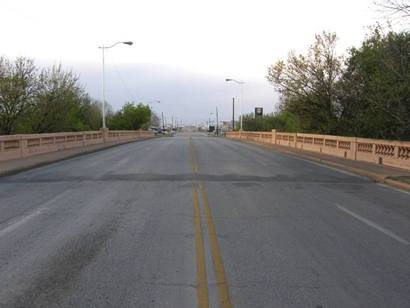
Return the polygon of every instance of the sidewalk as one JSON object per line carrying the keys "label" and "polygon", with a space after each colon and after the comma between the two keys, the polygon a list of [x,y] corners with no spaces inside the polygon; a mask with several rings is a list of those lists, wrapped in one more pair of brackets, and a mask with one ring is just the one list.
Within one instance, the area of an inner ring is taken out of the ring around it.
{"label": "sidewalk", "polygon": [[78,147],[49,153],[32,156],[24,158],[0,162],[0,176],[10,175],[44,165],[74,157],[99,151],[100,150],[107,149],[118,145],[127,143],[140,141],[146,139],[138,139],[136,140],[118,141],[98,144],[90,145],[82,147]]}
{"label": "sidewalk", "polygon": [[316,152],[304,151],[300,149],[272,144],[267,144],[246,140],[230,139],[236,141],[240,141],[257,145],[272,149],[273,150],[278,152],[293,155],[305,159],[316,162],[367,177],[375,182],[384,183],[397,188],[410,191],[410,171],[393,167],[358,161],[350,160]]}

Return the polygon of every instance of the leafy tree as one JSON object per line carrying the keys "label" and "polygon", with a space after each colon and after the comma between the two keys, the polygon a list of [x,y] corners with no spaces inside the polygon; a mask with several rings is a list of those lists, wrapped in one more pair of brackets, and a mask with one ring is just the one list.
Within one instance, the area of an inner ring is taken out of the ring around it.
{"label": "leafy tree", "polygon": [[410,18],[410,0],[383,0],[381,1],[376,1],[375,4],[388,14],[389,17],[404,19],[409,20]]}
{"label": "leafy tree", "polygon": [[273,129],[277,129],[278,131],[291,132],[297,132],[301,130],[299,118],[294,114],[284,111],[280,111],[280,112],[269,114],[259,118],[255,118],[253,113],[244,115],[243,120],[243,126],[244,130],[253,131],[269,131]]}
{"label": "leafy tree", "polygon": [[142,128],[144,124],[149,124],[151,116],[151,110],[149,106],[141,104],[136,105],[135,103],[131,102],[127,102],[122,108],[121,110],[115,113],[110,117],[108,119],[108,128],[115,130],[137,130]]}
{"label": "leafy tree", "polygon": [[406,32],[398,33],[390,32],[384,36],[380,28],[376,28],[373,32],[362,44],[360,48],[351,48],[349,57],[346,62],[346,68],[339,86],[339,106],[340,114],[339,133],[368,137],[391,139],[410,139],[410,33]]}
{"label": "leafy tree", "polygon": [[35,98],[35,106],[30,110],[30,114],[32,131],[40,133],[49,132],[78,131],[86,128],[81,118],[81,105],[87,97],[83,88],[79,82],[78,76],[70,71],[64,71],[60,65],[51,68],[42,70],[38,79],[38,91]]}
{"label": "leafy tree", "polygon": [[[89,130],[97,130],[102,127],[101,110],[101,103],[92,99],[85,91],[79,81],[79,77],[71,71],[66,71],[59,65],[39,71],[35,68],[33,61],[25,58],[19,58],[12,62],[4,57],[0,57],[0,134],[62,132]],[[133,130],[147,127],[150,123],[151,111],[149,107],[141,104],[126,103],[119,112],[114,113],[110,105],[106,104],[106,114],[110,127],[116,129],[126,129]]]}
{"label": "leafy tree", "polygon": [[[83,128],[86,130],[99,130],[102,126],[102,105],[100,102],[93,100],[87,93],[82,99],[80,109],[80,117],[83,124]],[[109,111],[109,108],[105,108],[108,109]],[[107,103],[106,106],[107,107]]]}
{"label": "leafy tree", "polygon": [[18,120],[22,117],[24,113],[34,102],[34,98],[37,93],[37,86],[36,69],[32,60],[25,58],[17,58],[14,63],[3,57],[0,57],[0,134],[11,134],[15,131]]}
{"label": "leafy tree", "polygon": [[330,133],[334,131],[337,118],[336,109],[336,84],[341,75],[341,58],[335,53],[337,38],[336,34],[324,32],[322,34],[316,35],[314,44],[310,46],[306,54],[297,55],[292,51],[289,53],[287,61],[280,60],[268,68],[267,78],[274,86],[282,96],[281,109],[297,115],[301,122],[302,128],[306,131],[325,133]]}

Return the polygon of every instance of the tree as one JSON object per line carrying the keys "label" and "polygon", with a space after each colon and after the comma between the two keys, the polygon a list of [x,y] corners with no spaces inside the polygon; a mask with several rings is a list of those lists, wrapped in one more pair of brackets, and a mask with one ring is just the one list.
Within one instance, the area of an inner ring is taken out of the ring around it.
{"label": "tree", "polygon": [[36,97],[36,102],[30,113],[32,130],[39,133],[48,132],[77,131],[86,129],[81,117],[81,109],[82,105],[88,98],[82,86],[79,82],[78,76],[71,71],[65,72],[60,65],[51,68],[42,70],[38,78],[39,84],[38,91]]}
{"label": "tree", "polygon": [[[99,130],[102,126],[102,104],[99,102],[94,100],[87,94],[85,94],[82,99],[80,109],[80,117],[83,124],[83,128],[86,130]],[[106,104],[106,109],[108,109],[107,106],[109,104]]]}
{"label": "tree", "polygon": [[137,105],[132,102],[128,102],[124,104],[121,110],[115,113],[110,117],[108,119],[108,128],[115,130],[137,130],[142,128],[144,124],[150,123],[151,111],[150,107],[142,104],[141,103]]}
{"label": "tree", "polygon": [[267,78],[281,95],[281,109],[297,115],[301,121],[302,128],[306,131],[325,133],[331,133],[334,131],[337,118],[336,86],[337,82],[341,75],[341,58],[336,55],[336,46],[337,38],[336,34],[324,32],[315,36],[315,43],[309,47],[306,55],[297,55],[293,50],[289,53],[287,61],[280,60],[268,68]]}
{"label": "tree", "polygon": [[278,131],[289,132],[297,132],[301,130],[299,118],[294,114],[287,112],[281,111],[274,113],[265,115],[262,117],[257,117],[256,119],[253,113],[247,114],[243,116],[243,126],[244,130],[253,131],[270,131],[273,129],[277,129]]}
{"label": "tree", "polygon": [[397,17],[405,19],[409,19],[410,17],[410,0],[385,0],[381,1],[376,1],[375,4],[381,8],[384,11],[389,14],[389,16]]}
{"label": "tree", "polygon": [[[14,62],[0,56],[0,134],[64,132],[90,130],[97,130],[102,127],[101,108],[101,103],[92,99],[86,92],[78,77],[73,71],[64,71],[61,65],[56,65],[50,68],[45,68],[40,71],[36,69],[32,60],[24,58],[18,58]],[[127,129],[134,130],[147,127],[150,123],[151,111],[149,107],[141,104],[137,105],[131,102],[125,104],[119,112],[114,113],[110,105],[106,103],[106,116],[109,122],[109,127],[116,129]]]}
{"label": "tree", "polygon": [[366,137],[389,139],[405,139],[410,140],[410,33],[404,32],[383,34],[380,28],[375,28],[372,33],[362,44],[361,48],[352,48],[349,53],[350,55],[346,62],[346,69],[340,82],[339,87],[340,118],[339,129],[340,133]]}
{"label": "tree", "polygon": [[34,98],[37,93],[37,86],[36,69],[32,60],[25,58],[17,58],[14,63],[3,57],[0,57],[0,134],[10,134],[15,131],[18,120],[22,117],[24,113],[34,102]]}

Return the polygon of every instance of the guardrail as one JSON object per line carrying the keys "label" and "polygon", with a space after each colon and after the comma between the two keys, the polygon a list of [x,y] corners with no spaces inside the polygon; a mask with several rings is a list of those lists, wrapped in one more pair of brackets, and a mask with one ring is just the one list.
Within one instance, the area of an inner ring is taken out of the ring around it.
{"label": "guardrail", "polygon": [[225,137],[236,139],[250,140],[255,142],[273,144],[284,146],[297,148],[303,150],[322,153],[343,158],[386,165],[410,170],[410,142],[395,141],[374,139],[313,134],[295,133],[285,133],[272,130],[272,132],[227,132]]}
{"label": "guardrail", "polygon": [[69,132],[59,133],[31,134],[24,134],[0,136],[0,161],[5,161],[58,151],[78,147],[82,147],[90,145],[112,142],[119,142],[149,138],[154,136],[153,132],[143,131],[119,131],[101,130],[99,131]]}

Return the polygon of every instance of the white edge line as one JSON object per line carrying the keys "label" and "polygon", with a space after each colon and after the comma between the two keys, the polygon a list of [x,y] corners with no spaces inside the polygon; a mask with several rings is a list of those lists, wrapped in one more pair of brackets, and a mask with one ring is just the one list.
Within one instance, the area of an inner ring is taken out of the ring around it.
{"label": "white edge line", "polygon": [[360,221],[375,229],[384,234],[405,245],[410,245],[410,244],[407,240],[403,239],[392,232],[386,229],[367,219],[355,213],[340,205],[336,205],[338,209],[350,215]]}
{"label": "white edge line", "polygon": [[387,185],[389,184],[380,183],[376,183],[377,185],[382,187],[385,188],[393,190],[397,192],[398,192],[410,195],[410,192],[393,186]]}
{"label": "white edge line", "polygon": [[31,219],[42,214],[45,210],[46,212],[47,208],[40,208],[35,211],[25,216],[19,220],[11,224],[5,228],[1,230],[0,231],[0,237],[1,237],[12,231],[13,231]]}
{"label": "white edge line", "polygon": [[72,189],[68,189],[59,194],[45,203],[41,207],[30,213],[24,216],[21,216],[9,223],[6,227],[0,230],[0,237],[2,237],[8,233],[13,231],[28,221],[35,217],[40,215],[50,209],[47,207],[67,193],[72,191],[70,190]]}

